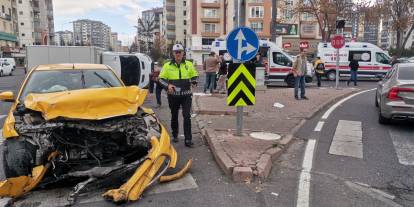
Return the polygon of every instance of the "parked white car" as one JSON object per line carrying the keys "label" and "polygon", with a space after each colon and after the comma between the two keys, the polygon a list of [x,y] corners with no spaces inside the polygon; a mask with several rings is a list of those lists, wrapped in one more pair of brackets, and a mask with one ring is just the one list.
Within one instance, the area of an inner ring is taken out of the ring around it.
{"label": "parked white car", "polygon": [[13,67],[10,63],[6,62],[1,62],[0,65],[1,63],[0,68],[0,77],[3,76],[7,75],[11,76],[13,72]]}
{"label": "parked white car", "polygon": [[2,63],[3,62],[7,62],[12,65],[12,70],[14,71],[16,68],[16,63],[14,58],[0,58],[0,62]]}

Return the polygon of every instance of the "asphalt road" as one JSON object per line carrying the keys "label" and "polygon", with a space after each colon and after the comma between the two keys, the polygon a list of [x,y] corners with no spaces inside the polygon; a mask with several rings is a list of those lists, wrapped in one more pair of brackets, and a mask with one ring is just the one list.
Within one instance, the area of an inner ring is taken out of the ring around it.
{"label": "asphalt road", "polygon": [[[185,148],[182,140],[175,145],[179,156],[179,167],[188,159],[193,157],[194,163],[189,174],[184,178],[166,185],[157,184],[144,193],[142,199],[137,202],[124,204],[128,206],[138,205],[143,206],[250,206],[264,207],[269,206],[297,206],[299,179],[303,170],[302,164],[308,140],[312,139],[317,141],[314,154],[313,167],[311,172],[309,206],[414,206],[414,195],[413,191],[414,181],[414,167],[407,164],[414,148],[409,148],[414,145],[412,124],[383,126],[377,124],[377,113],[373,103],[373,93],[370,92],[357,96],[336,109],[325,122],[320,132],[315,132],[314,128],[320,120],[323,112],[307,122],[297,135],[299,137],[275,163],[270,176],[266,182],[253,181],[252,183],[233,183],[217,166],[208,148],[193,124],[193,134],[196,145],[193,149]],[[329,154],[340,120],[357,122],[361,123],[363,158],[358,158],[347,156]],[[54,189],[38,189],[15,202],[15,206],[61,206],[67,204],[66,199],[73,185]],[[110,202],[104,201],[100,195],[106,189],[98,189],[80,197],[76,206],[116,206]],[[15,75],[10,77],[0,77],[0,91],[10,90],[17,91],[24,76],[23,69],[17,69]],[[155,110],[162,123],[169,129],[169,112],[164,94],[162,107]],[[4,122],[4,116],[9,111],[10,103],[0,103],[0,125]],[[359,83],[359,88],[373,88],[377,85],[375,81],[364,81]],[[147,99],[144,105],[150,107],[155,106],[155,98],[152,94]],[[322,82],[326,85],[333,86],[335,82]],[[0,169],[0,178],[4,179],[3,169]],[[341,86],[345,87],[345,82],[341,82]]]}
{"label": "asphalt road", "polygon": [[[325,111],[306,123],[296,136],[305,140],[316,140],[316,146],[314,154],[310,192],[310,206],[414,206],[414,123],[402,122],[386,126],[378,124],[378,112],[374,104],[375,91],[370,91],[357,96],[345,102],[340,106],[325,120],[321,118]],[[323,128],[316,129],[319,121],[324,121]],[[341,133],[348,136],[341,138]],[[349,126],[345,123],[353,123]],[[358,149],[362,151],[360,155]]]}

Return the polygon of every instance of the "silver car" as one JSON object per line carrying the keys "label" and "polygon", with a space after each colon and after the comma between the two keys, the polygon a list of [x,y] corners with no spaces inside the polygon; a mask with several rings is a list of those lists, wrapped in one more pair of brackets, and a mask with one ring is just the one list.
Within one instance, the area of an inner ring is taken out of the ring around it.
{"label": "silver car", "polygon": [[375,104],[379,109],[379,123],[383,124],[387,124],[392,120],[414,120],[414,63],[403,63],[399,64],[396,64],[385,76],[382,81],[379,82],[376,92]]}

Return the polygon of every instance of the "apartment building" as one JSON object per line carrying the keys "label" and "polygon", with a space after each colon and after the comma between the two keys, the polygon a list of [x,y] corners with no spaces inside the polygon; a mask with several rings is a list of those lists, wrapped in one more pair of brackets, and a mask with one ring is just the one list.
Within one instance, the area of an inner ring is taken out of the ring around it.
{"label": "apartment building", "polygon": [[137,36],[137,41],[138,47],[140,52],[148,53],[152,48],[155,41],[156,40],[160,38],[161,34],[161,28],[160,24],[162,23],[163,13],[163,8],[154,8],[152,9],[143,11],[141,16],[142,17],[138,19]]}
{"label": "apartment building", "polygon": [[202,64],[210,52],[212,43],[217,38],[225,39],[227,35],[234,27],[234,22],[233,18],[234,14],[234,0],[191,0],[188,4],[188,31],[186,36],[187,50],[187,58],[195,60],[196,64]]}
{"label": "apartment building", "polygon": [[174,43],[180,43],[186,46],[187,44],[186,40],[186,36],[188,31],[189,11],[188,7],[191,0],[164,0],[163,5],[163,21],[162,19],[163,25],[164,30],[162,31],[162,35],[166,41],[168,48],[171,48]]}
{"label": "apartment building", "polygon": [[54,26],[53,9],[53,5],[52,0],[30,0],[32,1],[17,0],[16,4],[17,22],[17,29],[19,37],[19,43],[20,47],[24,47],[27,45],[45,45],[54,44]]}
{"label": "apartment building", "polygon": [[59,31],[55,33],[55,45],[62,46],[73,46],[74,44],[73,36],[73,32],[66,30],[64,31]]}
{"label": "apartment building", "polygon": [[105,24],[99,21],[90,20],[86,19],[80,19],[82,20],[77,20],[73,22],[74,44],[82,46],[95,46],[100,47],[106,49],[110,49],[111,43],[111,28]]}
{"label": "apartment building", "polygon": [[0,8],[1,6],[0,15],[0,44],[1,50],[0,55],[5,55],[2,53],[9,53],[15,48],[18,41],[16,34],[13,27],[13,23],[12,2],[9,0],[0,0]]}
{"label": "apartment building", "polygon": [[112,51],[119,52],[121,51],[122,41],[119,40],[118,33],[116,32],[112,32],[111,35],[111,45]]}

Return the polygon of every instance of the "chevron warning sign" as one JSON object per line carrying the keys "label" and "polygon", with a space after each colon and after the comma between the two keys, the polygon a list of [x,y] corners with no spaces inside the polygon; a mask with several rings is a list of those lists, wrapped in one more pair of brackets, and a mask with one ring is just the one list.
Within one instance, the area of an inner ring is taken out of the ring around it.
{"label": "chevron warning sign", "polygon": [[232,106],[246,106],[255,104],[255,90],[256,86],[255,73],[255,64],[246,63],[242,64],[233,63],[229,65],[228,74],[227,88],[228,90],[227,105]]}

